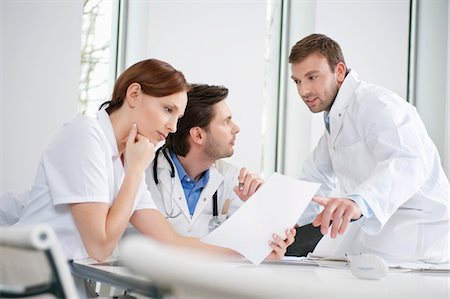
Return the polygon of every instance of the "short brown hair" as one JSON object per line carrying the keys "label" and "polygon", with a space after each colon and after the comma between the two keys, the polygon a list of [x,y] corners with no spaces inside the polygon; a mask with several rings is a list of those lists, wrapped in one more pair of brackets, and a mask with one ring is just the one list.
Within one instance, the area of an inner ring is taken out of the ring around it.
{"label": "short brown hair", "polygon": [[174,133],[169,134],[166,140],[166,147],[172,152],[183,157],[186,156],[190,149],[189,139],[190,129],[196,127],[200,127],[206,130],[208,130],[211,120],[214,118],[215,114],[213,107],[216,103],[220,102],[226,98],[228,94],[228,88],[221,86],[217,86],[202,84],[192,84],[191,88],[188,92],[188,100],[184,115],[178,122],[177,131]]}
{"label": "short brown hair", "polygon": [[128,87],[133,83],[139,83],[143,92],[143,93],[156,97],[164,97],[175,93],[189,90],[189,86],[183,74],[175,69],[169,64],[163,61],[155,59],[147,59],[139,62],[131,66],[122,73],[116,81],[110,101],[103,103],[100,107],[101,109],[104,105],[108,105],[106,110],[109,114],[118,109],[123,105]]}
{"label": "short brown hair", "polygon": [[325,35],[321,34],[312,34],[307,36],[299,41],[292,47],[291,52],[289,56],[289,63],[298,63],[304,60],[308,56],[313,53],[318,52],[326,58],[328,62],[330,68],[333,72],[337,64],[341,62],[345,64],[344,56],[340,47],[338,43],[333,40]]}

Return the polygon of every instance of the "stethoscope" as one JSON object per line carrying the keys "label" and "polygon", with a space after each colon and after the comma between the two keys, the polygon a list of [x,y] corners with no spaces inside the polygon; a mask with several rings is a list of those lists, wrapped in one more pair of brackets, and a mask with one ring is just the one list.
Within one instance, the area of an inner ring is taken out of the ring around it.
{"label": "stethoscope", "polygon": [[[155,156],[153,167],[153,173],[154,181],[160,193],[163,203],[163,208],[167,218],[176,218],[182,214],[181,210],[178,211],[178,213],[174,213],[173,202],[173,192],[175,180],[175,167],[167,152],[165,144],[156,151]],[[170,168],[171,186],[170,199],[170,212],[168,211],[164,197],[164,193],[160,188],[157,170],[158,160],[160,152],[162,152],[166,160],[169,164]],[[213,199],[212,203],[213,207],[213,215],[211,219],[208,224],[209,231],[211,231],[218,227],[221,223],[218,216],[218,207],[217,190],[213,195]]]}

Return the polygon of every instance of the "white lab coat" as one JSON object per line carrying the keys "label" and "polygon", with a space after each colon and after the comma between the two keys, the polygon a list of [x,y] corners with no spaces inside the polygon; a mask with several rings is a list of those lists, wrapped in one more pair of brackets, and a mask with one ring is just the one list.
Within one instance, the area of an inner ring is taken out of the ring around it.
{"label": "white lab coat", "polygon": [[[442,169],[437,149],[429,137],[416,109],[391,91],[360,81],[355,72],[351,71],[347,76],[330,111],[330,133],[325,131],[313,153],[305,163],[302,178],[322,183],[320,194],[327,195],[339,185],[341,196],[352,195],[361,195],[375,215],[369,218],[363,217],[355,223],[360,227],[354,240],[345,244],[347,254],[365,252],[374,253],[391,260],[422,260],[432,262],[441,262],[449,260],[449,182]],[[298,224],[304,224],[312,220],[311,213],[304,213]]]}
{"label": "white lab coat", "polygon": [[[175,167],[175,177],[172,184],[172,180],[170,176],[170,165],[163,155],[160,151],[158,159],[157,171],[159,183],[158,186],[155,184],[153,172],[153,163],[147,168],[146,175],[146,181],[155,203],[160,211],[168,220],[179,234],[186,236],[199,237],[203,237],[209,233],[208,226],[213,214],[212,203],[213,194],[217,191],[219,219],[222,223],[243,203],[235,193],[232,188],[238,184],[239,169],[236,167],[224,161],[218,160],[210,167],[210,177],[208,183],[203,189],[201,193],[192,218],[191,218],[181,182]],[[227,214],[222,214],[223,206],[227,199],[232,200]],[[175,218],[166,217],[169,215],[174,215],[180,214]],[[172,197],[170,196],[172,191]]]}

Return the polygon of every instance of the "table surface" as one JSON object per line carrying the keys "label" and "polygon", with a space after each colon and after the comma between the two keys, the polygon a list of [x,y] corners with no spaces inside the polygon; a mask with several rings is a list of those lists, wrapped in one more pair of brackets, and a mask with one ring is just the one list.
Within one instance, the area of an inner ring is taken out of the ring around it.
{"label": "table surface", "polygon": [[72,264],[72,272],[78,276],[114,286],[127,291],[131,291],[154,298],[163,298],[163,293],[148,279],[131,272],[118,261],[100,262],[87,258],[88,259],[74,260]]}
{"label": "table surface", "polygon": [[[266,262],[257,266],[244,262],[229,263],[229,267],[240,267],[252,271],[265,271],[273,275],[290,275],[298,279],[298,290],[293,290],[293,294],[298,291],[298,296],[309,298],[425,298],[450,298],[450,273],[434,273],[412,272],[404,270],[390,270],[385,278],[378,280],[366,280],[355,277],[348,268],[334,268],[300,264],[292,262]],[[163,292],[148,279],[133,273],[116,261],[111,263],[99,263],[89,259],[73,261],[73,271],[77,275],[155,298],[163,298]]]}

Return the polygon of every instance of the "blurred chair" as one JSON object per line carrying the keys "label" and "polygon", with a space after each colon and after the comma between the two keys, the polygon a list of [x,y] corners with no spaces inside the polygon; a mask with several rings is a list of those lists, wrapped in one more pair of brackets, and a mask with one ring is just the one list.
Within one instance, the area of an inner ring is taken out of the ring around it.
{"label": "blurred chair", "polygon": [[249,265],[241,263],[231,263],[203,253],[171,246],[155,242],[143,236],[131,236],[124,240],[120,249],[120,256],[124,264],[132,271],[147,278],[164,292],[178,299],[199,299],[213,298],[218,299],[231,298],[235,299],[240,298],[296,298],[313,296],[303,289],[297,278],[287,273],[278,273],[274,275],[269,271],[258,271],[258,267],[245,267]]}
{"label": "blurred chair", "polygon": [[7,192],[0,195],[0,226],[10,226],[16,223],[20,218],[21,213],[28,199],[29,193],[28,191],[20,194],[15,192]]}
{"label": "blurred chair", "polygon": [[0,298],[18,298],[49,294],[56,298],[79,298],[70,272],[68,263],[60,247],[57,239],[52,228],[46,225],[38,225],[32,228],[0,227]]}

